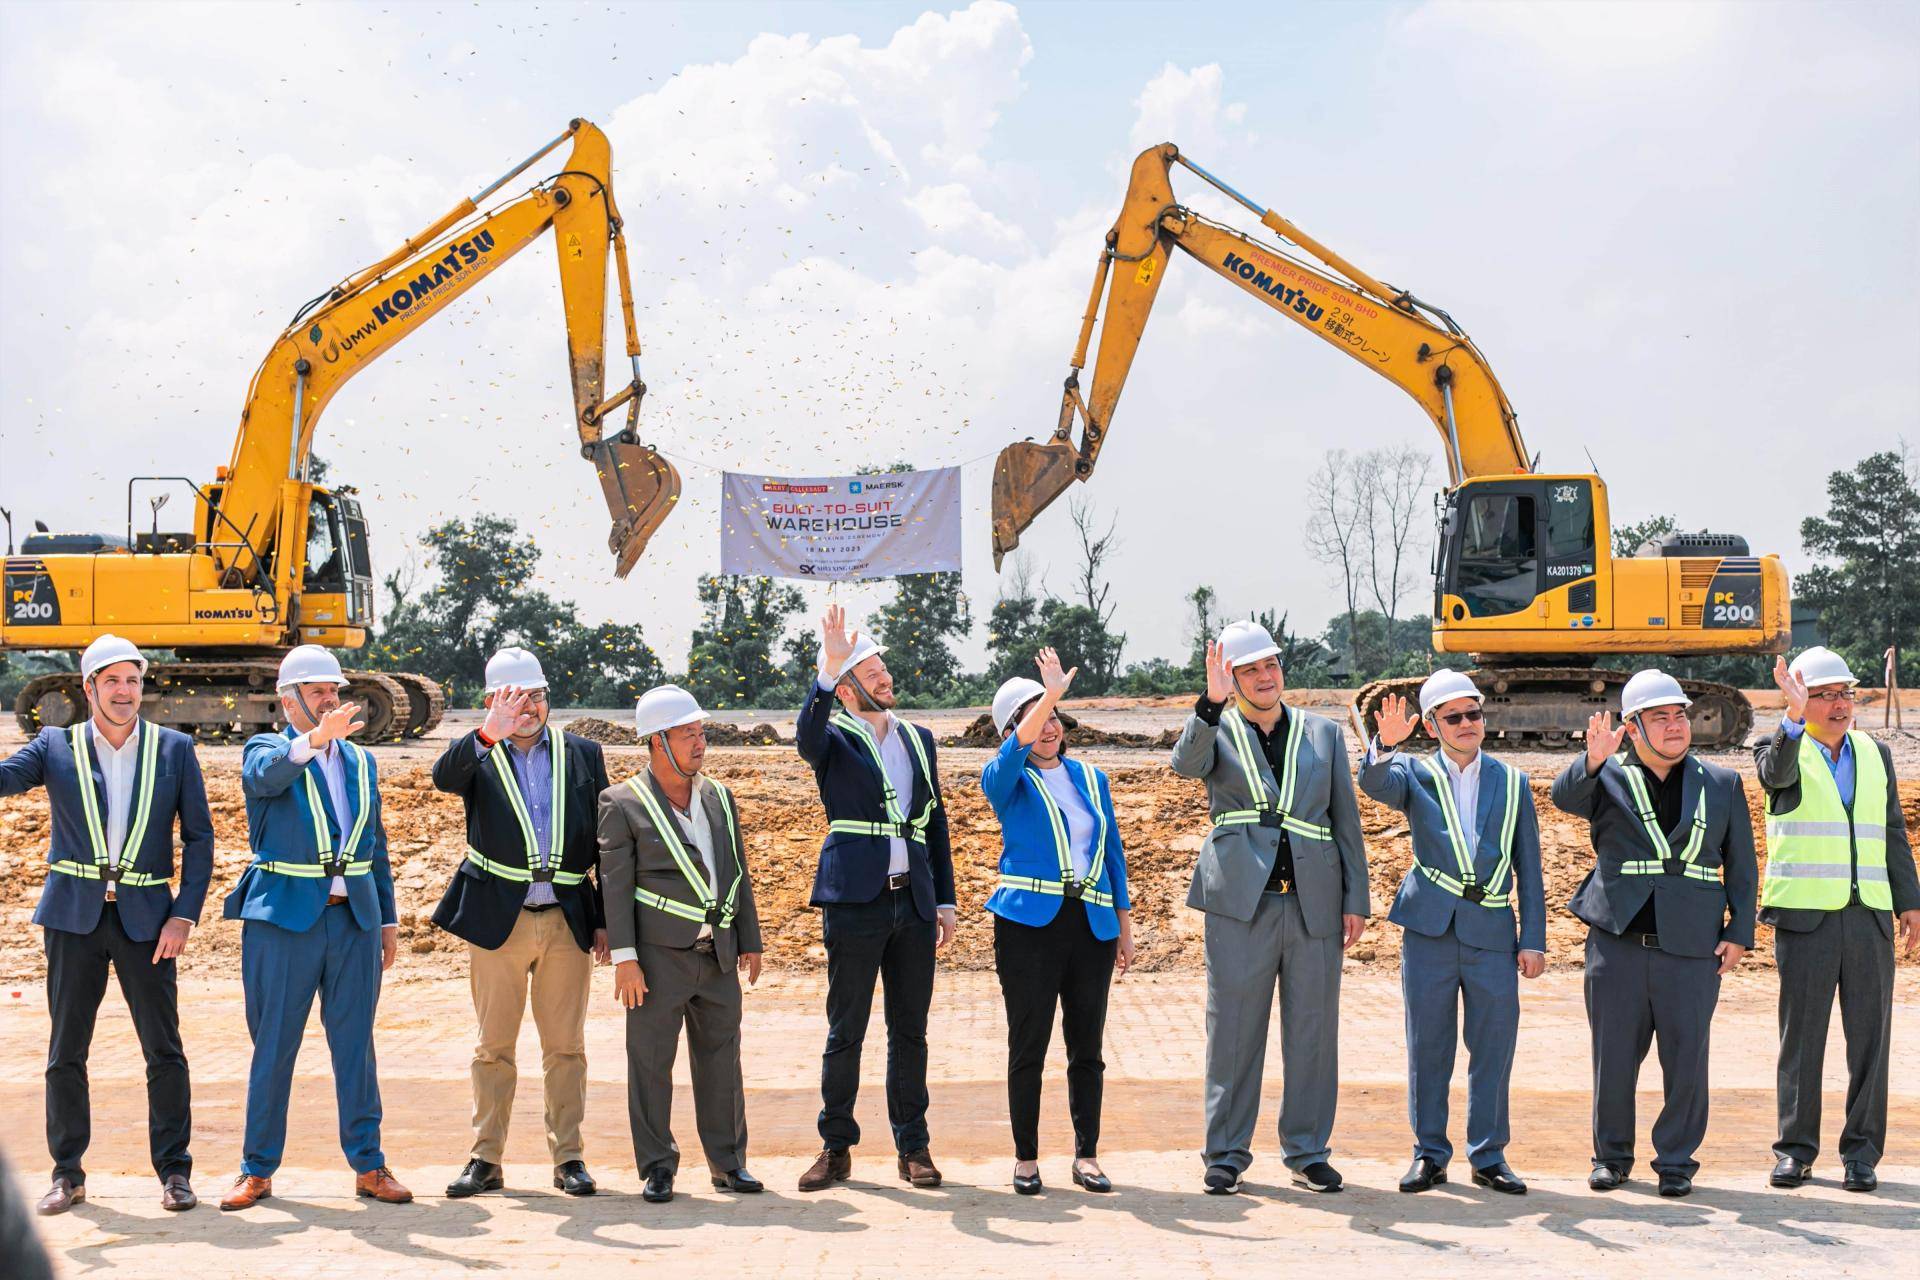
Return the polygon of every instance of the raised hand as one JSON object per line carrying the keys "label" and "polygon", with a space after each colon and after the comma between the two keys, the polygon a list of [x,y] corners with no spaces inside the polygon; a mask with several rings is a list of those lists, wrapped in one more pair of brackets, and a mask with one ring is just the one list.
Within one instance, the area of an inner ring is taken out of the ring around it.
{"label": "raised hand", "polygon": [[1791,671],[1784,655],[1777,656],[1772,675],[1785,700],[1787,718],[1799,723],[1804,723],[1808,692],[1803,679]]}
{"label": "raised hand", "polygon": [[345,702],[322,714],[316,727],[308,735],[309,743],[317,749],[330,743],[352,735],[366,726],[358,717],[361,709],[359,703]]}
{"label": "raised hand", "polygon": [[1381,746],[1391,750],[1411,736],[1420,722],[1405,697],[1397,694],[1389,694],[1383,699],[1376,718],[1377,731]]}
{"label": "raised hand", "polygon": [[1049,647],[1041,649],[1036,656],[1036,664],[1039,670],[1043,687],[1056,701],[1065,694],[1077,672],[1077,666],[1065,672],[1055,650]]}
{"label": "raised hand", "polygon": [[853,652],[859,637],[857,630],[849,634],[846,628],[846,615],[844,607],[838,604],[830,604],[822,620],[823,649],[829,677],[836,678],[844,673],[844,665]]}
{"label": "raised hand", "polygon": [[1232,669],[1221,642],[1209,641],[1206,647],[1206,672],[1207,682],[1206,695],[1209,701],[1218,704],[1230,702],[1235,690]]}
{"label": "raised hand", "polygon": [[1601,710],[1590,716],[1586,733],[1586,755],[1588,774],[1596,774],[1608,758],[1618,751],[1626,736],[1626,728],[1624,723],[1616,728],[1613,724],[1611,711]]}
{"label": "raised hand", "polygon": [[508,686],[496,691],[489,706],[487,715],[481,727],[481,732],[492,741],[501,741],[511,736],[530,700],[530,691],[513,686]]}

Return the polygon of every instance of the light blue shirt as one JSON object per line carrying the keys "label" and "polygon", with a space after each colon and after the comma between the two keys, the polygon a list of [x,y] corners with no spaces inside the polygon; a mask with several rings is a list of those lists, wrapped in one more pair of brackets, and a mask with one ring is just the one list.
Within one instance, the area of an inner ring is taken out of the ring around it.
{"label": "light blue shirt", "polygon": [[[1822,744],[1819,754],[1832,773],[1843,805],[1851,809],[1854,798],[1856,771],[1851,736],[1843,737],[1840,757],[1836,760]],[[1806,731],[1804,723],[1783,718],[1783,728],[1788,738],[1798,741]]]}
{"label": "light blue shirt", "polygon": [[[495,745],[495,749],[506,748],[535,836],[535,848],[543,852],[549,848],[552,825],[552,762],[548,735],[544,730],[531,750],[523,752],[509,740]],[[523,902],[530,906],[552,905],[558,901],[553,886],[547,882],[533,882]],[[486,753],[475,738],[475,744],[483,759]],[[537,855],[530,868],[537,866]]]}

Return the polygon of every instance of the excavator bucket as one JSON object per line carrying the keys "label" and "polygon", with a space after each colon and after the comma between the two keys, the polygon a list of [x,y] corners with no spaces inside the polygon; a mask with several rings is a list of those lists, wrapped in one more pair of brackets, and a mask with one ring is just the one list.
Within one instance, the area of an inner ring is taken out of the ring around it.
{"label": "excavator bucket", "polygon": [[992,521],[994,562],[997,571],[1004,556],[1018,546],[1020,535],[1079,476],[1080,454],[1069,441],[1055,439],[1044,444],[1021,442],[1003,448],[996,463],[992,489]]}
{"label": "excavator bucket", "polygon": [[589,447],[613,521],[608,543],[616,558],[615,575],[624,579],[639,559],[650,538],[671,513],[682,489],[679,474],[670,462],[648,446],[613,439]]}

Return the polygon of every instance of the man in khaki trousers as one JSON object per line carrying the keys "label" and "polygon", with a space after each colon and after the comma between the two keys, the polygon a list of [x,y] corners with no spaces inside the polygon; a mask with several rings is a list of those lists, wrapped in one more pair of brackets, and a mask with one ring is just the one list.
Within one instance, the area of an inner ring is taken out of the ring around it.
{"label": "man in khaki trousers", "polygon": [[571,1195],[592,1195],[597,1188],[584,1163],[581,1136],[587,1078],[584,1029],[593,962],[607,962],[608,950],[597,877],[596,810],[608,778],[600,745],[548,727],[549,689],[537,657],[524,649],[507,648],[487,663],[486,719],[478,730],[453,742],[432,769],[436,788],[464,798],[468,849],[432,919],[437,926],[469,942],[471,990],[480,1031],[472,1064],[474,1138],[469,1161],[446,1191],[454,1199],[503,1187],[503,1152],[517,1083],[516,1046],[530,991],[543,1055],[546,1130],[555,1186]]}

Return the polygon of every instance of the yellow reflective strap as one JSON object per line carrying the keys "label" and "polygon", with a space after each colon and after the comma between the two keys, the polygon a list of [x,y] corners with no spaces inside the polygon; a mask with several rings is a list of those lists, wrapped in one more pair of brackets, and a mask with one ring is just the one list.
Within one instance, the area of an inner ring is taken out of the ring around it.
{"label": "yellow reflective strap", "polygon": [[[703,922],[718,903],[707,878],[688,852],[678,834],[677,825],[659,805],[641,775],[629,779],[627,784],[641,802],[657,832],[700,904],[699,914],[695,917],[678,910],[671,913]],[[728,820],[728,834],[736,866],[736,876],[724,903],[719,905],[721,925],[730,925],[735,915],[740,882],[744,877],[744,868],[740,857],[738,835],[730,793],[720,784],[708,780],[720,797],[723,810]],[[657,901],[672,901],[635,887],[636,899],[648,905],[659,905]],[[692,793],[693,803],[700,803],[697,786]]]}

